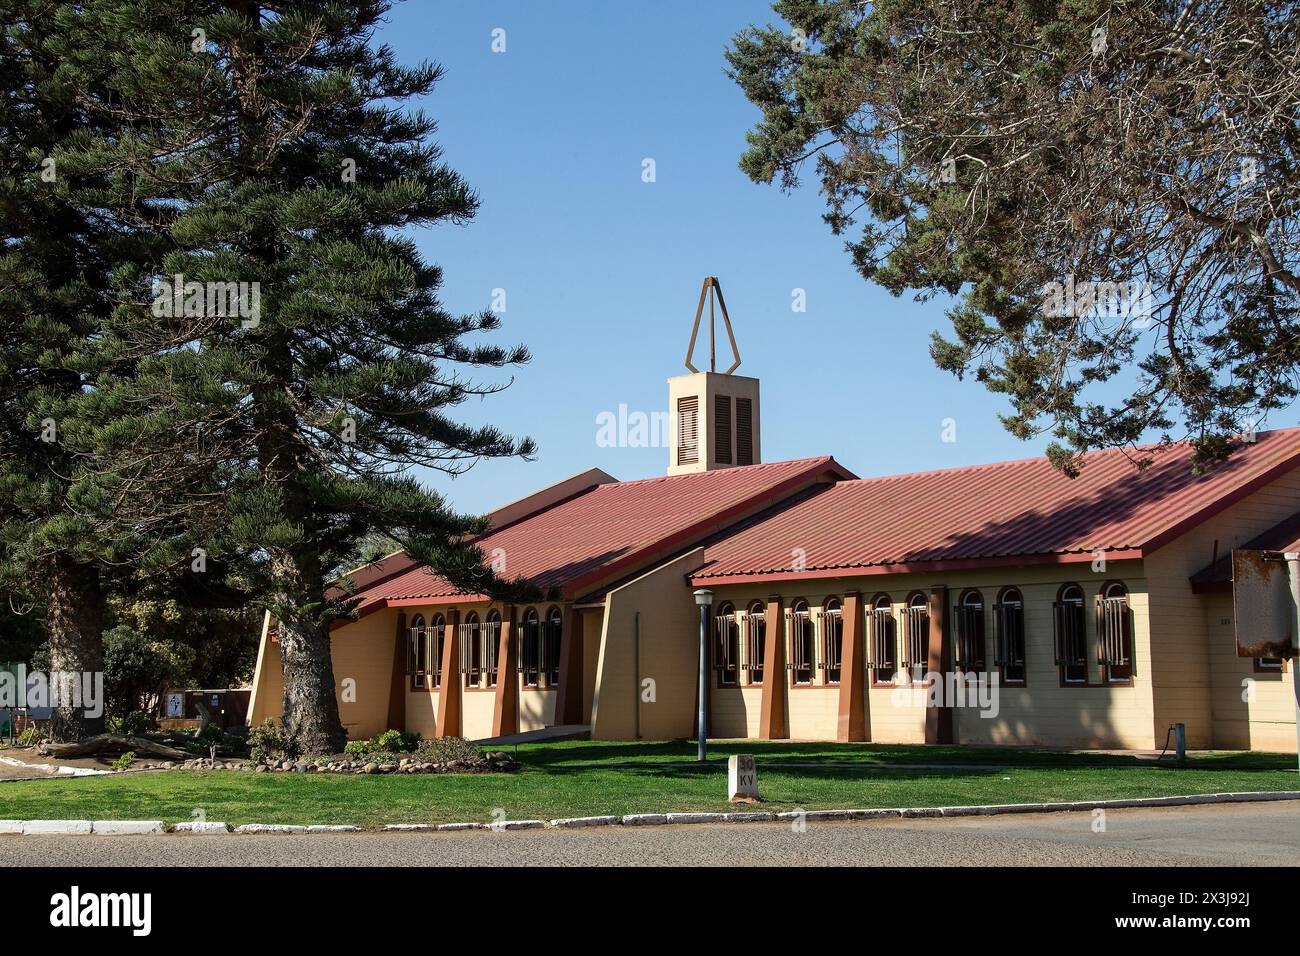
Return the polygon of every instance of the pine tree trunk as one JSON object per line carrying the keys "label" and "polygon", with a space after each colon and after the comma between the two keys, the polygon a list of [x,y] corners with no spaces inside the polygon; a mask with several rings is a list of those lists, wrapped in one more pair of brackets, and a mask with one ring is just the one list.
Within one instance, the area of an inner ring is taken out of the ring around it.
{"label": "pine tree trunk", "polygon": [[[105,612],[105,599],[98,571],[93,567],[62,556],[53,560],[49,568],[48,625],[51,675],[61,673],[73,673],[81,687],[83,674],[102,674],[104,667],[103,631]],[[51,716],[50,739],[55,742],[78,741],[104,732],[103,700],[99,701],[98,716],[86,716],[87,702],[75,707],[68,701],[60,699]]]}
{"label": "pine tree trunk", "polygon": [[336,754],[342,752],[347,739],[340,720],[333,670],[328,626],[309,622],[291,622],[282,620],[278,622],[283,678],[283,720],[285,728],[293,737],[302,751],[307,754]]}

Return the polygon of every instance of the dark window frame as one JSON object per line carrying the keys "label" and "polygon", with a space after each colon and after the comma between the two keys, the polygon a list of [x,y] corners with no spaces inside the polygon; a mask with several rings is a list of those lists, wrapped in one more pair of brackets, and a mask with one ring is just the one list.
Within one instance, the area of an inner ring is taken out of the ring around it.
{"label": "dark window frame", "polygon": [[[1098,661],[1102,669],[1102,684],[1109,687],[1133,685],[1136,672],[1134,627],[1129,588],[1121,581],[1108,581],[1101,588],[1096,598],[1097,616],[1097,636]],[[1117,588],[1123,593],[1116,595],[1111,593]]]}
{"label": "dark window frame", "polygon": [[735,688],[740,686],[740,625],[734,603],[727,601],[718,605],[718,611],[714,616],[714,658],[713,667],[716,677],[716,687],[721,688]]}
{"label": "dark window frame", "polygon": [[[898,625],[891,596],[885,592],[873,596],[870,608],[871,634],[871,659],[868,665],[872,672],[872,686],[891,687],[896,685],[896,676],[900,668],[898,656]],[[888,675],[882,680],[882,673]]]}
{"label": "dark window frame", "polygon": [[995,649],[1000,685],[1015,687],[1027,687],[1027,644],[1024,615],[1025,609],[1023,593],[1017,586],[1007,586],[1002,588],[993,607]]}
{"label": "dark window frame", "polygon": [[823,600],[820,610],[819,644],[820,656],[817,669],[825,676],[821,686],[837,686],[841,683],[842,673],[843,643],[845,622],[843,618],[844,604],[838,596],[829,596]]}
{"label": "dark window frame", "polygon": [[982,593],[978,588],[967,588],[962,591],[953,609],[953,630],[954,670],[958,673],[979,675],[987,671],[987,631],[985,619],[985,605]]}
{"label": "dark window frame", "polygon": [[[1080,585],[1070,582],[1060,586],[1053,607],[1053,625],[1054,657],[1059,671],[1059,683],[1061,687],[1092,687],[1089,676],[1087,654],[1088,640],[1085,611],[1086,594]],[[1081,680],[1071,674],[1082,674]]]}

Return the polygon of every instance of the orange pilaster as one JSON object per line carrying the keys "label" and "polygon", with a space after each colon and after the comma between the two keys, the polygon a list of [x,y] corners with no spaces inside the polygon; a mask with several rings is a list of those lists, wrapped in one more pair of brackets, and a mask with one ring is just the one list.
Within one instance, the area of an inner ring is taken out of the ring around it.
{"label": "orange pilaster", "polygon": [[841,742],[862,741],[867,740],[865,683],[867,674],[864,623],[861,593],[854,591],[845,593],[842,609],[843,640],[841,658],[837,740]]}
{"label": "orange pilaster", "polygon": [[503,614],[497,652],[497,680],[494,706],[493,737],[519,733],[518,713],[520,692],[517,663],[516,608],[509,605]]}
{"label": "orange pilaster", "polygon": [[765,646],[759,732],[760,739],[788,739],[788,730],[786,717],[787,703],[787,680],[783,605],[781,597],[773,596],[768,599],[765,611]]}
{"label": "orange pilaster", "polygon": [[461,704],[463,683],[460,671],[459,610],[447,613],[444,632],[443,651],[441,665],[441,679],[437,709],[435,737],[445,737],[462,736]]}

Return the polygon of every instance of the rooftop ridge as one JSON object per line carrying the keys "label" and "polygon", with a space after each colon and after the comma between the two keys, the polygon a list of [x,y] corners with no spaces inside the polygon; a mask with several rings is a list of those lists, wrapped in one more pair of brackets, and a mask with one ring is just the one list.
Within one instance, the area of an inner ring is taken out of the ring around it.
{"label": "rooftop ridge", "polygon": [[589,489],[593,492],[606,488],[613,488],[658,482],[707,479],[711,476],[734,475],[739,472],[746,472],[795,465],[829,464],[835,461],[832,454],[812,457],[728,467],[705,472],[696,472],[673,475],[661,475],[615,482]]}
{"label": "rooftop ridge", "polygon": [[[933,475],[980,471],[1019,466],[1035,462],[1048,462],[1046,454],[1021,458],[921,470],[841,480],[836,485],[857,485]],[[1186,450],[1188,440],[1182,439],[1168,443],[1158,442],[1124,448],[1110,448],[1090,450],[1082,453],[1085,460],[1141,452],[1146,452],[1170,454],[1180,450]],[[1257,439],[1266,436],[1300,431],[1300,425],[1257,432]]]}

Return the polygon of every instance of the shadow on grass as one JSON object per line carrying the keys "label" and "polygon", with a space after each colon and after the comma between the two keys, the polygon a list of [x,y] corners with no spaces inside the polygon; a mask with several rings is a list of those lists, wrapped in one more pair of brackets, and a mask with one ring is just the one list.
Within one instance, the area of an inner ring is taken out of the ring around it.
{"label": "shadow on grass", "polygon": [[[866,769],[886,765],[938,765],[967,771],[971,768],[1143,768],[1180,769],[1172,756],[1159,760],[1124,754],[1058,751],[1023,748],[1002,748],[764,741],[709,742],[708,769],[724,769],[730,754],[753,754],[758,765],[793,764],[831,768],[836,765],[859,764]],[[522,745],[515,754],[520,763],[533,769],[550,770],[647,767],[663,769],[665,764],[694,762],[697,751],[694,740],[605,742],[571,741]],[[1272,771],[1296,767],[1295,758],[1289,755],[1245,752],[1204,754],[1191,757],[1184,766],[1201,770]]]}

